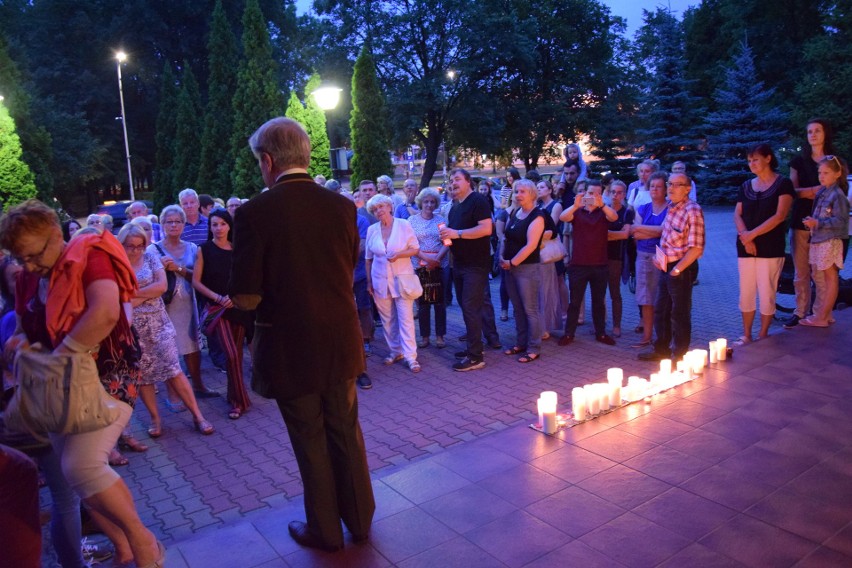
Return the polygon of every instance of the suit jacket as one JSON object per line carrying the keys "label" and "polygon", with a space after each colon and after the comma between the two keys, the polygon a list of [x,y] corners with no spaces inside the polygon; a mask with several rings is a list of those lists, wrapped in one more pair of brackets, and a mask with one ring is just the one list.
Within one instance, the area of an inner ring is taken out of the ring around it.
{"label": "suit jacket", "polygon": [[256,311],[252,381],[252,389],[263,397],[288,400],[323,391],[336,384],[353,379],[365,369],[363,342],[353,294],[353,271],[358,260],[360,239],[356,227],[356,209],[351,201],[314,183],[307,174],[289,174],[282,177],[267,191],[256,196],[237,210],[234,221],[234,249],[229,295],[260,295],[261,299]]}

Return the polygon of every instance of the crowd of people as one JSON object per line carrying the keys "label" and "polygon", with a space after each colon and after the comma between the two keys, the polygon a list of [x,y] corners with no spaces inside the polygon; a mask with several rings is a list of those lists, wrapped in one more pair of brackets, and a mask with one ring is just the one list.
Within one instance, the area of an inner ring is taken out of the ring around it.
{"label": "crowd of people", "polygon": [[[90,214],[84,227],[73,220],[60,224],[54,211],[33,199],[9,210],[0,221],[0,246],[7,251],[0,283],[4,309],[0,332],[7,356],[38,343],[57,352],[96,352],[103,387],[122,404],[119,419],[107,428],[83,434],[52,435],[36,454],[54,498],[54,539],[63,567],[79,566],[80,499],[113,543],[117,561],[160,567],[165,549],[141,523],[127,487],[110,467],[128,463],[118,448],[138,452],[149,449],[126,429],[138,394],[149,413],[148,435],[154,439],[166,433],[155,393],[163,387],[168,411],[189,413],[193,429],[205,436],[215,433],[197,401],[222,395],[206,386],[200,368],[204,341],[212,361],[227,374],[227,417],[236,421],[252,407],[242,370],[245,345],[253,344],[253,390],[277,401],[291,438],[305,485],[307,523],[290,523],[291,536],[303,545],[335,550],[342,546],[339,522],[342,517],[357,541],[367,537],[373,507],[353,389],[374,386],[364,364],[379,326],[389,349],[384,365],[403,362],[413,374],[423,369],[417,351],[432,347],[440,349],[447,347],[447,307],[457,301],[465,324],[464,349],[456,353],[455,372],[482,370],[487,347],[528,365],[542,358],[542,343],[558,335],[559,347],[578,343],[577,328],[584,322],[586,288],[590,289],[593,340],[612,347],[622,336],[623,286],[634,278],[640,335],[633,343],[641,360],[680,359],[691,347],[692,292],[705,246],[705,219],[685,163],[675,161],[667,174],[655,159],[639,162],[633,184],[608,176],[594,177],[577,144],[567,145],[564,165],[552,180],[510,168],[501,187],[486,179],[476,185],[466,169],[454,169],[444,192],[406,180],[399,196],[389,175],[354,183],[351,193],[337,181],[307,177],[304,130],[289,119],[273,119],[249,140],[267,186],[254,200],[218,200],[188,188],[156,218],[142,201],[132,203],[116,240],[110,216]],[[784,326],[828,327],[849,242],[848,167],[833,151],[830,126],[819,118],[808,123],[806,150],[791,162],[790,178],[780,175],[774,149],[763,143],[748,149],[747,165],[754,176],[739,187],[734,215],[744,344],[766,338],[776,311],[775,296],[787,248],[787,220],[792,210],[792,255],[795,268],[796,309]],[[515,338],[506,347],[499,338],[489,280],[500,277],[500,320],[514,316]],[[326,492],[342,483],[351,485],[339,506],[330,506]],[[319,230],[305,219],[303,204],[326,221]],[[326,351],[336,356],[313,358],[316,342],[329,343]],[[752,330],[758,305],[761,313],[756,337]]]}

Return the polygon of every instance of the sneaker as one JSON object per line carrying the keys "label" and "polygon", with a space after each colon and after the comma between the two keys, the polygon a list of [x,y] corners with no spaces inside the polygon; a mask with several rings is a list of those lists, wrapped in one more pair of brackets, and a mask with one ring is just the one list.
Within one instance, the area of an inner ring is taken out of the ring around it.
{"label": "sneaker", "polygon": [[372,351],[370,343],[364,343],[364,349],[365,357],[369,357],[372,355]]}
{"label": "sneaker", "polygon": [[102,563],[108,560],[114,556],[114,550],[110,549],[103,545],[89,544],[84,536],[81,543],[82,555],[84,560],[89,566]]}
{"label": "sneaker", "polygon": [[786,329],[791,329],[795,327],[800,323],[801,319],[798,315],[794,314],[783,323],[783,327]]}
{"label": "sneaker", "polygon": [[638,354],[638,359],[644,361],[660,361],[664,359],[669,359],[670,355],[666,353],[661,353],[653,350],[651,351],[643,352]]}
{"label": "sneaker", "polygon": [[467,350],[463,350],[455,353],[454,356],[457,359],[463,359],[469,356],[469,354]]}
{"label": "sneaker", "polygon": [[604,334],[602,335],[596,336],[596,341],[597,341],[606,345],[616,345],[616,342],[614,338],[608,335]]}
{"label": "sneaker", "polygon": [[484,368],[485,364],[484,359],[480,358],[472,358],[468,356],[463,359],[457,363],[453,365],[454,371],[462,372],[475,370],[479,369]]}
{"label": "sneaker", "polygon": [[366,373],[363,373],[358,376],[356,381],[358,386],[362,389],[367,390],[372,388],[372,381]]}

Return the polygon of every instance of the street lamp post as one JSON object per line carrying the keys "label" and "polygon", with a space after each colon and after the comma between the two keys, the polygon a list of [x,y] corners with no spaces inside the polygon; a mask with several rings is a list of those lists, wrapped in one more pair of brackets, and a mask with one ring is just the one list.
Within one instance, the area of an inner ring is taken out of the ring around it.
{"label": "street lamp post", "polygon": [[[326,83],[322,83],[320,87],[309,94],[313,97],[319,107],[325,112],[331,111],[336,108],[339,102],[342,89]],[[337,174],[343,170],[347,169],[345,149],[337,148],[330,148],[330,163],[333,175],[336,180],[339,176]],[[326,122],[327,135],[329,135],[329,142],[331,146],[331,137],[328,133],[328,126]]]}
{"label": "street lamp post", "polygon": [[126,123],[126,118],[124,102],[121,69],[121,65],[127,58],[126,52],[118,51],[115,56],[117,63],[117,73],[121,112],[121,119],[123,130],[126,158],[129,187],[129,195],[131,201],[135,201],[135,196],[133,183],[129,145]]}

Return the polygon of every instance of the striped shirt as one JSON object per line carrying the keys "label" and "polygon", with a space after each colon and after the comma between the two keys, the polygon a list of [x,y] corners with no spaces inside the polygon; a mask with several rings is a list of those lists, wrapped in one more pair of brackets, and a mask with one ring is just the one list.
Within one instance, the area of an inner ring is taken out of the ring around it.
{"label": "striped shirt", "polygon": [[693,247],[703,250],[705,245],[705,224],[702,209],[697,203],[688,199],[676,204],[669,203],[668,212],[662,226],[662,233],[660,241],[660,245],[667,258],[668,263],[677,262],[687,253],[688,249]]}
{"label": "striped shirt", "polygon": [[184,227],[181,238],[182,240],[199,245],[204,244],[208,239],[208,221],[206,217],[200,215],[197,223],[193,225],[187,221]]}

